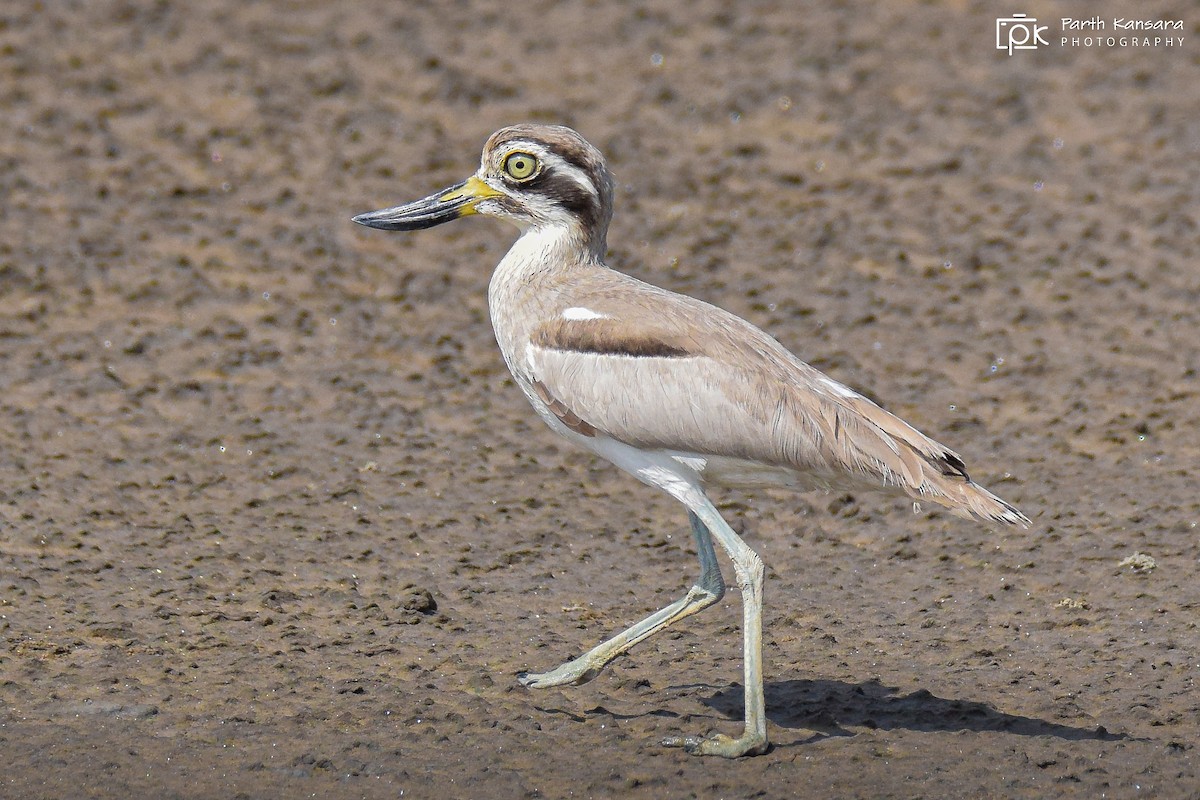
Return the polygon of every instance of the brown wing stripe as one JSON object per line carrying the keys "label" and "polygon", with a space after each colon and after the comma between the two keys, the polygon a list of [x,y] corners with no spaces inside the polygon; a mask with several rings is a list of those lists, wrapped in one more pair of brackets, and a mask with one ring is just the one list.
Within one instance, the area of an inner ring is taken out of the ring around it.
{"label": "brown wing stripe", "polygon": [[557,320],[544,324],[535,331],[532,340],[535,345],[555,350],[636,357],[678,358],[694,355],[682,341],[670,341],[651,333],[644,333],[619,324],[612,320],[599,319],[570,321]]}
{"label": "brown wing stripe", "polygon": [[569,429],[586,437],[594,437],[597,433],[596,429],[573,412],[563,403],[552,396],[545,385],[541,382],[536,380],[532,383],[535,392],[539,398],[560,421]]}

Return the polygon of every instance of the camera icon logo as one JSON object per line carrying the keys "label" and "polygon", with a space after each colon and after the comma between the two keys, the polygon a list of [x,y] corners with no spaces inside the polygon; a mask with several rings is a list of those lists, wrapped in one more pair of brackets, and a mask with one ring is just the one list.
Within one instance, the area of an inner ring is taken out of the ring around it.
{"label": "camera icon logo", "polygon": [[1048,30],[1048,26],[1039,26],[1036,19],[1023,14],[1014,13],[1009,17],[996,18],[996,48],[1008,51],[1010,57],[1015,50],[1036,50],[1039,45],[1049,45],[1048,41],[1042,38],[1041,33]]}

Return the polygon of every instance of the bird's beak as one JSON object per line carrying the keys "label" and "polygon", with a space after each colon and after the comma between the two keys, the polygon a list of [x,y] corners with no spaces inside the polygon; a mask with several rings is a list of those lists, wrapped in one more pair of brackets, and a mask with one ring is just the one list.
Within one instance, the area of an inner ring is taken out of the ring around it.
{"label": "bird's beak", "polygon": [[361,214],[352,218],[355,223],[370,227],[385,230],[408,231],[425,229],[466,216],[477,213],[476,208],[478,202],[502,195],[477,176],[473,176],[465,181],[420,200],[390,208]]}

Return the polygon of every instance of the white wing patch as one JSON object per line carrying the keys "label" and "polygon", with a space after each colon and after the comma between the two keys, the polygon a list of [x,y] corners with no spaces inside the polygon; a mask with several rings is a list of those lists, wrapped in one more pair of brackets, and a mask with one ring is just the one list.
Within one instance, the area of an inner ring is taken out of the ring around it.
{"label": "white wing patch", "polygon": [[525,364],[527,369],[531,375],[537,375],[537,370],[535,361],[536,351],[535,345],[531,342],[527,342],[525,350]]}
{"label": "white wing patch", "polygon": [[856,398],[860,396],[858,393],[850,389],[844,385],[834,380],[822,375],[818,380],[823,386],[831,391],[836,395],[845,398]]}
{"label": "white wing patch", "polygon": [[607,319],[608,316],[583,307],[569,307],[564,310],[561,315],[562,318],[569,321],[582,321],[600,319]]}

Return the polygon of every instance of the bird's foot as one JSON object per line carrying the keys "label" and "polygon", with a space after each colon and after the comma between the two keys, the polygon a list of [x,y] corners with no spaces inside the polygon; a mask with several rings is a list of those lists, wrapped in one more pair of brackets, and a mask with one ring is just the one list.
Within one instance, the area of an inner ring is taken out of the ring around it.
{"label": "bird's foot", "polygon": [[546,688],[564,685],[578,685],[588,682],[596,677],[603,670],[603,665],[595,665],[584,656],[565,663],[550,671],[542,673],[518,673],[518,679],[521,684],[529,688]]}
{"label": "bird's foot", "polygon": [[763,754],[770,748],[765,734],[753,734],[748,732],[735,739],[723,734],[717,734],[707,737],[688,736],[684,737],[669,737],[663,740],[662,745],[670,747],[681,747],[687,752],[694,755],[713,755],[729,758],[737,758],[742,756]]}

